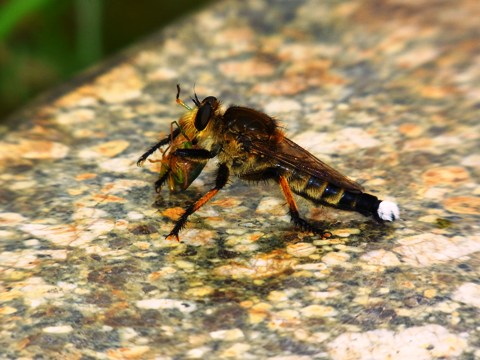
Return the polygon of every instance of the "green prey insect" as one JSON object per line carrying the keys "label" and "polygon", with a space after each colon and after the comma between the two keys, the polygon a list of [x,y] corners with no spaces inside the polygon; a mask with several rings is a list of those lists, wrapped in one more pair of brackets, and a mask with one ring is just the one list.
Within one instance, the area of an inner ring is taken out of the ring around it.
{"label": "green prey insect", "polygon": [[[151,162],[161,162],[159,175],[159,179],[155,183],[155,189],[158,193],[166,182],[171,193],[177,193],[186,190],[202,171],[208,161],[207,159],[190,159],[174,154],[179,149],[198,149],[195,139],[197,134],[197,131],[193,124],[193,121],[197,115],[199,102],[198,98],[192,99],[197,106],[192,108],[186,104],[179,98],[180,94],[180,86],[177,84],[177,91],[176,102],[188,111],[177,121],[171,123],[170,135],[161,140],[141,156],[137,162],[137,166],[142,166],[147,159]],[[148,159],[154,152],[165,145],[169,145],[162,153],[162,160],[154,160]],[[173,129],[173,125],[176,125],[176,130]]]}

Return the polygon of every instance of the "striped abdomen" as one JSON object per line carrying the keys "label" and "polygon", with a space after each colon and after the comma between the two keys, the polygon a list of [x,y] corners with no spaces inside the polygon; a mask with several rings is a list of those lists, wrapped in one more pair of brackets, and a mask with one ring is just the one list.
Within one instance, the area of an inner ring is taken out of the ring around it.
{"label": "striped abdomen", "polygon": [[340,187],[312,176],[300,174],[293,172],[289,178],[289,182],[292,189],[295,193],[317,204],[326,205],[345,210],[351,210],[356,211],[365,215],[373,215],[378,217],[378,209],[381,202],[378,198],[372,195],[358,191],[348,191]]}

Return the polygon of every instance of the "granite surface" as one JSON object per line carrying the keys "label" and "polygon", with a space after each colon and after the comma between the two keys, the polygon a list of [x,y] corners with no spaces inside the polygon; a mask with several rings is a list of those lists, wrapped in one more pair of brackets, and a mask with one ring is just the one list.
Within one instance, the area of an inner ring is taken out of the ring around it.
{"label": "granite surface", "polygon": [[[16,115],[0,132],[0,359],[277,359],[480,359],[480,35],[478,23],[480,4],[477,0],[443,1],[293,1],[251,0],[220,2],[177,23],[119,57],[76,80]],[[176,83],[182,83],[185,101],[195,89],[200,98],[214,94],[226,103],[256,107],[278,118],[289,137],[378,196],[399,202],[402,220],[383,226],[361,215],[315,207],[300,201],[303,216],[326,223],[333,236],[327,239],[297,231],[290,222],[282,195],[275,184],[250,185],[235,179],[208,204],[193,216],[179,243],[163,239],[186,204],[207,191],[213,182],[214,160],[188,190],[180,194],[154,191],[158,162],[139,168],[134,164],[143,151],[170,131],[170,124],[185,111],[175,103]]]}

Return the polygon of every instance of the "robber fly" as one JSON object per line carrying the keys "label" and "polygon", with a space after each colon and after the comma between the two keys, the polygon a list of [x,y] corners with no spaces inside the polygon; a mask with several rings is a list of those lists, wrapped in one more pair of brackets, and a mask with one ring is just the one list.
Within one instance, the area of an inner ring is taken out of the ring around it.
{"label": "robber fly", "polygon": [[[153,146],[138,161],[145,161],[155,150],[169,143],[173,145],[169,154],[170,159],[183,159],[191,164],[202,164],[201,170],[207,160],[214,158],[218,159],[218,168],[216,174],[215,186],[188,207],[177,221],[167,238],[179,240],[179,233],[186,224],[188,217],[206,203],[225,186],[230,176],[234,175],[246,181],[272,180],[278,183],[286,199],[289,209],[289,214],[294,224],[301,229],[325,236],[329,233],[312,225],[300,217],[293,193],[303,197],[318,205],[324,205],[346,210],[353,210],[367,216],[373,216],[378,220],[393,221],[399,217],[399,208],[394,202],[380,200],[376,197],[364,192],[362,186],[349,179],[286,137],[277,124],[276,120],[266,114],[250,108],[238,106],[232,106],[223,111],[217,98],[209,96],[200,101],[195,93],[193,101],[196,107],[190,116],[184,117],[180,123],[183,128],[173,131],[171,135]],[[192,143],[192,147],[181,146],[175,141],[184,131]],[[198,176],[191,168],[190,178]]]}
{"label": "robber fly", "polygon": [[[175,154],[176,149],[198,149],[195,138],[197,131],[194,126],[194,120],[197,114],[200,104],[198,98],[194,99],[195,108],[191,108],[180,99],[180,88],[177,84],[177,91],[176,102],[188,110],[177,123],[176,121],[171,124],[170,135],[163,139],[153,146],[138,159],[137,166],[143,166],[144,162],[148,159],[150,155],[163,146],[168,144],[169,146],[163,153],[160,169],[159,178],[155,183],[155,189],[158,193],[166,181],[170,191],[176,193],[186,190],[190,185],[200,174],[208,161],[207,159],[188,159]],[[174,125],[178,126],[174,131],[172,127]],[[152,162],[158,162],[155,160],[148,160]]]}

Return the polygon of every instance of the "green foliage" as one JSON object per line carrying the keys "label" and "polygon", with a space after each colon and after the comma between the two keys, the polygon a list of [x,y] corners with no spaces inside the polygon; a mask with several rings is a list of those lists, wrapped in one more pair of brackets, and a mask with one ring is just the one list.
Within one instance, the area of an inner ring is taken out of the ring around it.
{"label": "green foliage", "polygon": [[6,1],[4,4],[0,5],[0,41],[4,40],[8,35],[23,18],[27,15],[37,10],[42,7],[48,3],[52,0],[12,0],[10,1]]}
{"label": "green foliage", "polygon": [[39,92],[62,82],[66,82],[70,77],[140,38],[155,31],[187,12],[206,4],[210,0],[188,0],[166,1],[136,0],[135,2],[123,0],[7,0],[0,4],[0,122],[11,112]]}

